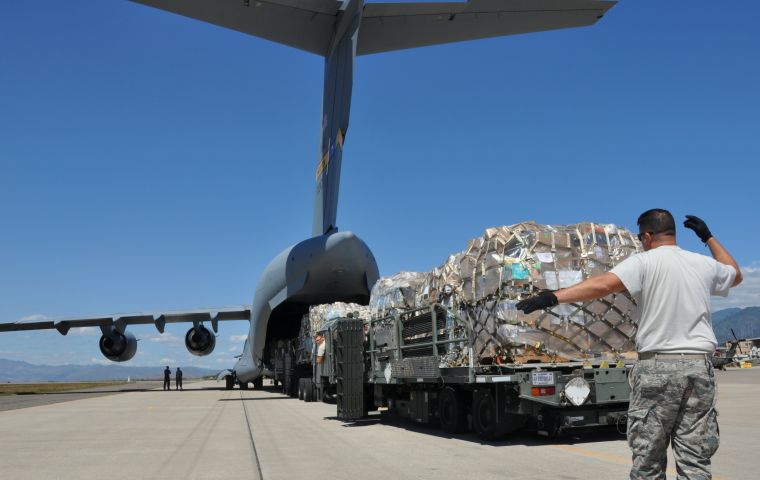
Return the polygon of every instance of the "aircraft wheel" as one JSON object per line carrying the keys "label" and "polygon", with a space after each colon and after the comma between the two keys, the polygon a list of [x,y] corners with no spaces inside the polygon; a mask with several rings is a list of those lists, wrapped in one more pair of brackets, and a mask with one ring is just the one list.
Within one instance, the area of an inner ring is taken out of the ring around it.
{"label": "aircraft wheel", "polygon": [[232,375],[229,375],[225,376],[225,389],[228,390],[232,390],[234,387],[234,380]]}
{"label": "aircraft wheel", "polygon": [[441,427],[447,433],[455,434],[467,431],[467,408],[466,401],[462,393],[449,386],[440,391],[438,402],[438,410]]}
{"label": "aircraft wheel", "polygon": [[261,390],[263,387],[263,377],[259,377],[253,381],[253,385],[254,389],[259,390]]}
{"label": "aircraft wheel", "polygon": [[298,381],[298,399],[300,400],[304,400],[305,380],[304,378],[299,378]]}

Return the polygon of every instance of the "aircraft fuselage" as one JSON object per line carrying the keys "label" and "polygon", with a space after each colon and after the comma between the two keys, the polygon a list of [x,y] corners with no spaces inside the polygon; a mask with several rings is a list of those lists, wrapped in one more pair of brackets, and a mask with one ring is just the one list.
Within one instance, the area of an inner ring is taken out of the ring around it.
{"label": "aircraft fuselage", "polygon": [[239,381],[248,382],[260,377],[268,362],[269,344],[278,340],[294,338],[298,334],[303,314],[307,313],[310,305],[334,302],[347,302],[368,303],[371,288],[379,276],[376,261],[367,245],[352,232],[336,232],[307,239],[285,250],[275,257],[265,269],[260,279],[253,300],[249,336],[243,354],[233,369]]}

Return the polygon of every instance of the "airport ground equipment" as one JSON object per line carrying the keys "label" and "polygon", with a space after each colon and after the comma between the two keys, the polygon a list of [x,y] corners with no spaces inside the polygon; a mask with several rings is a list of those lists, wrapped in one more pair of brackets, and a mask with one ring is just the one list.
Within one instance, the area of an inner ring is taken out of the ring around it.
{"label": "airport ground equipment", "polygon": [[622,363],[578,362],[474,365],[455,367],[441,367],[441,358],[454,345],[472,348],[474,337],[467,324],[440,304],[404,312],[366,322],[359,319],[340,319],[330,324],[324,332],[327,344],[324,364],[312,363],[312,375],[302,382],[311,399],[335,400],[338,418],[348,421],[360,419],[376,408],[422,424],[438,425],[449,434],[473,430],[481,439],[494,440],[518,430],[528,430],[549,436],[590,429],[617,429],[624,432],[630,390],[628,379],[630,367]]}

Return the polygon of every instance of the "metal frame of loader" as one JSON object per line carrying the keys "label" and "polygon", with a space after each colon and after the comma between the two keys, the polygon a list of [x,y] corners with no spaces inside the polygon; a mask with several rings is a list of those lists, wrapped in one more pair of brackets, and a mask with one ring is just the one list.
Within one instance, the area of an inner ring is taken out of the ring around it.
{"label": "metal frame of loader", "polygon": [[[325,362],[319,366],[314,362],[313,377],[317,398],[323,399],[333,388],[337,406],[338,418],[348,421],[361,418],[371,409],[382,408],[393,414],[426,424],[438,424],[447,433],[459,433],[471,430],[486,440],[496,439],[519,429],[528,429],[543,435],[554,436],[567,432],[592,429],[625,427],[630,388],[628,382],[629,367],[586,362],[473,365],[474,335],[469,324],[442,305],[435,304],[424,308],[412,310],[365,322],[358,319],[342,319],[332,324],[324,334],[327,342]],[[468,348],[468,365],[461,367],[441,367],[441,355],[450,352],[453,346]],[[590,391],[584,402],[577,406],[572,404],[565,392],[566,385],[575,378],[580,378]],[[374,326],[384,322],[391,327],[392,336],[378,341]]]}

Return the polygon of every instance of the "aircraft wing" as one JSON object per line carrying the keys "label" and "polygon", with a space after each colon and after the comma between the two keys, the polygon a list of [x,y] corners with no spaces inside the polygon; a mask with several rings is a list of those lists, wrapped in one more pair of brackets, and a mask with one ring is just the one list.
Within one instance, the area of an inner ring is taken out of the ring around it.
{"label": "aircraft wing", "polygon": [[63,335],[67,334],[70,328],[87,327],[106,327],[113,326],[122,332],[128,325],[142,325],[151,324],[155,325],[159,332],[163,334],[166,323],[194,322],[210,322],[214,331],[218,331],[218,321],[241,320],[250,320],[250,306],[245,305],[213,309],[204,309],[181,311],[171,311],[155,313],[142,313],[120,314],[79,318],[70,318],[55,320],[24,320],[8,323],[0,323],[0,332],[51,329],[55,329]]}
{"label": "aircraft wing", "polygon": [[468,40],[592,25],[617,2],[613,1],[580,0],[472,0],[468,2],[444,3],[369,3],[365,5],[359,33],[357,55],[361,55]]}
{"label": "aircraft wing", "polygon": [[338,11],[341,3],[333,0],[132,0],[132,1],[248,34],[260,37],[323,56],[327,54],[331,42]]}

